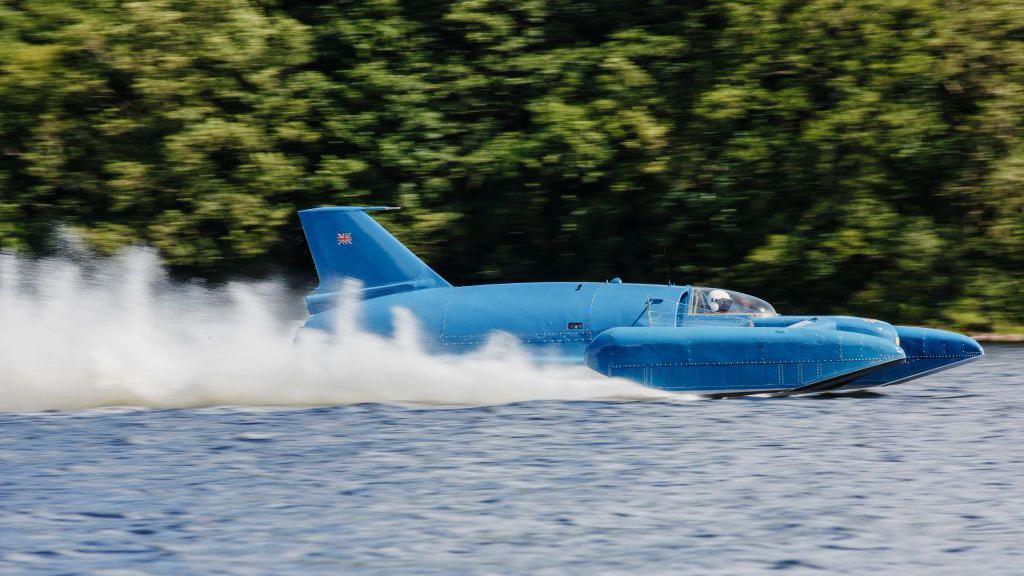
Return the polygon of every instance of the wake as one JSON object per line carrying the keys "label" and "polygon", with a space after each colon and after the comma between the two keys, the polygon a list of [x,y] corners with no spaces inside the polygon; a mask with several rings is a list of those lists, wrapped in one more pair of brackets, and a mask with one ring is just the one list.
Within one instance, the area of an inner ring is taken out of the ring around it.
{"label": "wake", "polygon": [[33,260],[0,253],[0,412],[71,410],[115,406],[182,408],[214,406],[300,406],[384,403],[427,405],[489,405],[536,400],[659,399],[667,395],[627,381],[603,377],[582,366],[541,366],[534,364],[511,336],[495,334],[479,352],[457,357],[438,357],[425,354],[416,322],[405,310],[396,310],[397,332],[391,339],[360,331],[352,320],[359,301],[348,297],[338,309],[338,335],[307,335],[293,343],[293,337],[302,319],[282,311],[295,297],[279,283],[235,283],[219,289],[170,282],[152,250],[134,247],[111,259],[87,257]]}

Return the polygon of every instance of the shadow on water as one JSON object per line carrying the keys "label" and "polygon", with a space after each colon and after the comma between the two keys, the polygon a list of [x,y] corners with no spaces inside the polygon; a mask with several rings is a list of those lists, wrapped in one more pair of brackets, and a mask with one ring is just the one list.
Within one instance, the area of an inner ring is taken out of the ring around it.
{"label": "shadow on water", "polygon": [[833,400],[850,398],[863,399],[885,398],[887,395],[883,393],[869,390],[854,390],[856,391],[842,392],[830,392],[809,396],[809,398],[819,400]]}
{"label": "shadow on water", "polygon": [[747,400],[751,401],[770,400],[776,401],[783,400],[807,399],[822,400],[885,398],[889,396],[880,392],[865,390],[856,390],[845,392],[835,392],[809,393],[792,395],[760,394],[730,394],[708,395],[701,396],[701,398],[709,400]]}

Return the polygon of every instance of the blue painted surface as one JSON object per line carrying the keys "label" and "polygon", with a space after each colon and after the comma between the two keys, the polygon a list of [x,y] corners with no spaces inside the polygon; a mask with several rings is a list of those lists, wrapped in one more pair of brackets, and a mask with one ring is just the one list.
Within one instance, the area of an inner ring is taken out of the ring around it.
{"label": "blue painted surface", "polygon": [[905,358],[903,351],[893,342],[872,336],[835,330],[723,327],[681,327],[677,328],[613,328],[602,333],[588,346],[585,356],[588,366],[605,375],[628,378],[658,388],[676,391],[699,391],[717,393],[788,391],[838,378],[851,373],[885,365]]}
{"label": "blue painted surface", "polygon": [[389,210],[385,207],[326,207],[300,211],[299,216],[320,281],[318,288],[307,301],[311,311],[319,311],[329,304],[344,278],[357,279],[363,283],[365,297],[369,298],[395,293],[435,287],[447,287],[451,286],[368,215],[367,212]]}
{"label": "blue painted surface", "polygon": [[907,361],[900,365],[888,367],[865,375],[845,387],[851,389],[893,385],[979,359],[983,354],[983,349],[977,342],[966,336],[946,331],[919,327],[896,326],[900,344],[907,356]]}
{"label": "blue painted surface", "polygon": [[877,320],[842,316],[780,316],[765,302],[749,295],[709,288],[624,283],[620,281],[503,284],[453,287],[366,214],[383,208],[340,207],[305,210],[299,214],[321,282],[307,301],[311,315],[306,328],[333,331],[333,312],[343,278],[361,281],[363,304],[359,321],[363,328],[386,335],[392,333],[395,307],[409,310],[420,323],[427,347],[439,353],[463,353],[479,347],[495,332],[511,333],[540,359],[583,362],[604,375],[627,378],[658,389],[715,394],[768,392],[785,393],[890,385],[960,364],[983,355],[981,347],[969,337],[944,331],[893,326]]}

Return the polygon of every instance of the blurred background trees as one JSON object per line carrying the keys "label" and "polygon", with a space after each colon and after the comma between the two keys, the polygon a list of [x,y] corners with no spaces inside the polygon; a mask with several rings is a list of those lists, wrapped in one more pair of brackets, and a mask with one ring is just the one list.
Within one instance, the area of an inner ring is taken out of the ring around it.
{"label": "blurred background trees", "polygon": [[295,210],[327,204],[398,204],[406,208],[386,222],[403,240],[454,283],[556,279],[586,279],[721,284],[762,295],[786,312],[840,312],[979,330],[1019,330],[1024,320],[1024,6],[1015,0],[740,1],[480,0],[361,0],[325,3],[282,0],[139,1],[10,0],[0,6],[0,249],[46,251],[58,223],[72,226],[101,253],[139,242],[156,246],[170,266],[212,278],[282,267],[312,273]]}

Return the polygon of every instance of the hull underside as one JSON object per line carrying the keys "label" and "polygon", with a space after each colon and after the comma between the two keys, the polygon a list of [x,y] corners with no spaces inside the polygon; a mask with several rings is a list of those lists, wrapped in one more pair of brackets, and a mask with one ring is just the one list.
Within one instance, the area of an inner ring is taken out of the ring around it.
{"label": "hull underside", "polygon": [[877,369],[882,369],[903,364],[904,360],[895,360],[875,368],[868,368],[841,375],[793,389],[786,390],[770,389],[758,390],[717,391],[703,392],[698,390],[693,392],[694,393],[713,398],[726,398],[765,394],[777,397],[782,397],[809,394],[818,394],[845,390],[852,382]]}

